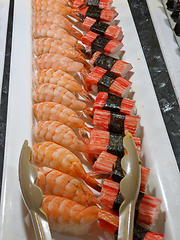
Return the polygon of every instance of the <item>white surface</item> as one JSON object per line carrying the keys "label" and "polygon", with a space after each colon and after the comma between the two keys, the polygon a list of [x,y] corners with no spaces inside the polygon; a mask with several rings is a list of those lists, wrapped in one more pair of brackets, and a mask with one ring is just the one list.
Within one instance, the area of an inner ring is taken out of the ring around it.
{"label": "white surface", "polygon": [[[152,19],[156,32],[157,36],[159,40],[161,49],[167,66],[175,93],[178,100],[179,105],[180,103],[180,69],[179,65],[180,61],[180,50],[178,47],[178,45],[173,32],[171,28],[170,24],[162,3],[161,0],[147,0],[147,2]],[[166,0],[162,0],[163,2]]]}
{"label": "white surface", "polygon": [[[139,115],[141,116],[142,134],[142,163],[147,167],[151,168],[149,187],[149,192],[153,195],[162,199],[163,201],[160,214],[156,226],[156,231],[165,233],[165,240],[175,240],[179,239],[179,228],[180,210],[179,206],[180,192],[180,182],[179,173],[158,105],[150,77],[130,12],[128,5],[126,0],[120,0],[116,5],[116,9],[119,13],[120,25],[122,27],[125,36],[123,40],[125,53],[122,59],[129,62],[133,65],[133,73],[131,80],[133,83],[132,87],[135,92],[134,97]],[[32,62],[31,39],[31,1],[16,0],[15,5],[14,28],[10,82],[10,86],[8,110],[7,129],[3,181],[0,217],[0,240],[13,240],[17,238],[23,240],[30,240],[35,239],[28,215],[21,198],[18,180],[18,163],[21,146],[26,138],[31,146],[32,108],[31,94],[32,78]],[[53,234],[55,240],[59,239],[68,240],[92,239],[92,235],[88,235],[80,237],[66,236],[65,235]],[[93,227],[93,232],[99,233],[93,239],[105,239],[104,233]]]}
{"label": "white surface", "polygon": [[1,97],[1,92],[3,76],[4,65],[5,53],[6,42],[7,26],[8,21],[9,5],[10,0],[0,0],[0,99]]}

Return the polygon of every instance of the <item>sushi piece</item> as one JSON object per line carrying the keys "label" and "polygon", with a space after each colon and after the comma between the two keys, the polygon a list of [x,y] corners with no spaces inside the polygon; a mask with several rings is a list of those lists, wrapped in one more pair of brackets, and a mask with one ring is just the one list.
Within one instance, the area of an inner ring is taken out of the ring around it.
{"label": "sushi piece", "polygon": [[123,37],[123,35],[122,28],[118,26],[114,25],[110,25],[106,23],[90,17],[86,17],[83,22],[82,25],[83,30],[86,31],[91,31],[101,35],[109,39],[113,39],[119,41],[121,41]]}
{"label": "sushi piece", "polygon": [[105,55],[99,51],[98,51],[94,53],[90,61],[90,64],[95,67],[96,66],[101,67],[108,70],[113,73],[123,77],[132,69],[132,65],[131,64],[121,60]]}
{"label": "sushi piece", "polygon": [[133,136],[137,136],[138,129],[140,125],[140,117],[133,116],[127,115],[123,115],[118,113],[107,111],[108,110],[95,109],[93,117],[93,125],[95,126],[99,126],[102,130],[106,130],[107,131],[121,134],[125,134],[125,130],[128,130]]}
{"label": "sushi piece", "polygon": [[175,2],[175,0],[168,0],[166,3],[167,9],[171,11],[173,11],[174,6]]}
{"label": "sushi piece", "polygon": [[82,43],[90,47],[92,51],[92,53],[96,53],[94,52],[99,51],[103,53],[112,54],[116,53],[123,47],[123,43],[120,41],[115,40],[111,40],[100,35],[94,32],[90,31],[89,30],[81,39]]}
{"label": "sushi piece", "polygon": [[100,92],[107,92],[112,93],[120,97],[122,97],[124,98],[128,93],[131,87],[132,83],[129,81],[115,74],[114,74],[107,70],[103,68],[99,67],[95,67],[91,72],[86,79],[86,83],[92,85],[97,85],[97,91]]}
{"label": "sushi piece", "polygon": [[106,110],[123,114],[129,115],[133,115],[135,111],[135,101],[117,96],[110,93],[104,92],[100,92],[98,93],[93,106],[93,113],[95,109],[101,109]]}
{"label": "sushi piece", "polygon": [[[99,155],[102,151],[106,151],[122,158],[124,156],[124,152],[123,141],[124,135],[110,132],[97,129],[93,128],[92,130],[91,128],[89,142],[87,148],[87,153],[91,154],[95,154]],[[137,148],[137,150],[140,157],[140,138],[133,137],[134,142]]]}
{"label": "sushi piece", "polygon": [[[158,214],[159,213],[162,200],[157,198],[140,192],[138,196],[138,197],[135,208],[135,223],[149,230],[151,230],[154,223],[157,218]],[[124,199],[119,189],[119,183],[115,182],[111,180],[105,179],[102,188],[101,192],[98,198],[105,206],[107,206],[112,209],[116,212],[119,213],[119,208],[123,202],[125,200]]]}
{"label": "sushi piece", "polygon": [[[103,172],[106,174],[106,178],[110,176],[113,180],[114,181],[119,183],[124,176],[122,171],[121,164],[121,158],[117,156],[112,154],[105,151],[103,151],[98,157],[94,164],[93,163],[93,168],[97,173],[101,173],[101,176]],[[144,193],[145,193],[146,188],[148,181],[149,174],[151,170],[143,166],[141,166],[141,178],[140,191]],[[109,172],[109,176],[108,174]]]}
{"label": "sushi piece", "polygon": [[101,9],[95,6],[85,6],[80,9],[78,13],[76,11],[70,14],[78,20],[82,22],[83,22],[86,17],[91,17],[95,19],[107,22],[110,22],[118,16],[118,14],[115,10],[111,9]]}
{"label": "sushi piece", "polygon": [[[102,229],[106,231],[115,236],[115,239],[117,239],[118,235],[118,224],[119,226],[118,216],[114,222],[114,215],[110,213],[107,216],[107,212],[101,209],[100,209],[98,213],[98,226]],[[135,224],[134,227],[133,235],[133,239],[144,240],[163,240],[164,238],[164,234],[152,232],[145,229]],[[109,220],[112,219],[112,221]]]}
{"label": "sushi piece", "polygon": [[89,6],[96,6],[100,8],[101,9],[109,9],[111,7],[112,1],[113,0],[74,0],[73,3],[73,8],[78,8],[84,5]]}

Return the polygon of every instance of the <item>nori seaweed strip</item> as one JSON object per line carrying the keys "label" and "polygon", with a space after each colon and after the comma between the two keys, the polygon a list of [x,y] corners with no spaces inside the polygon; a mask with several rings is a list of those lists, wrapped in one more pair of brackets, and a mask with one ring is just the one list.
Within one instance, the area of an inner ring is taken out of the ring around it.
{"label": "nori seaweed strip", "polygon": [[91,43],[91,48],[93,53],[96,53],[94,52],[99,51],[103,53],[104,51],[104,49],[107,44],[110,40],[110,39],[105,38],[102,36],[97,36]]}
{"label": "nori seaweed strip", "polygon": [[119,76],[115,74],[110,72],[111,71],[107,71],[98,82],[97,85],[97,92],[109,92],[109,89],[110,87],[114,81],[114,80]]}
{"label": "nori seaweed strip", "polygon": [[103,54],[99,54],[95,61],[94,62],[94,67],[96,66],[101,67],[110,71],[114,64],[116,63],[117,59],[107,56]]}
{"label": "nori seaweed strip", "polygon": [[[119,190],[115,200],[112,208],[114,211],[118,213],[119,211],[119,209],[124,200],[123,196],[121,194],[120,190]],[[138,215],[139,211],[139,207],[142,200],[144,196],[144,195],[145,194],[140,192],[138,196],[138,197],[135,207],[135,217],[134,221],[136,222]]]}
{"label": "nori seaweed strip", "polygon": [[115,155],[121,157],[121,159],[124,155],[123,139],[124,136],[119,134],[114,133],[110,133],[109,142],[107,148],[107,152],[108,152]]}
{"label": "nori seaweed strip", "polygon": [[108,126],[108,130],[109,132],[113,132],[117,133],[124,134],[124,125],[125,115],[123,115],[116,113],[111,112],[110,114],[111,114],[110,122],[109,122]]}
{"label": "nori seaweed strip", "polygon": [[[144,239],[146,234],[148,233],[146,232],[150,232],[149,231],[137,225],[134,226],[133,236],[133,240],[142,240]],[[118,229],[117,229],[114,234],[115,238],[115,240],[117,240],[118,234]]]}
{"label": "nori seaweed strip", "polygon": [[108,93],[108,97],[105,104],[104,105],[102,109],[105,110],[107,110],[115,112],[120,112],[121,107],[121,103],[123,99],[123,98],[120,97],[112,94]]}
{"label": "nori seaweed strip", "polygon": [[94,18],[100,20],[101,13],[102,9],[97,8],[99,7],[93,6],[89,6],[87,11],[85,15],[85,17],[89,17]]}
{"label": "nori seaweed strip", "polygon": [[96,21],[90,28],[91,31],[101,35],[104,36],[104,34],[109,26],[109,25],[103,22],[96,20]]}
{"label": "nori seaweed strip", "polygon": [[95,6],[99,7],[99,0],[88,0],[86,5],[89,6]]}
{"label": "nori seaweed strip", "polygon": [[167,8],[168,10],[172,11],[174,7],[175,0],[169,0],[166,2]]}
{"label": "nori seaweed strip", "polygon": [[119,183],[122,179],[124,177],[123,170],[121,166],[121,157],[118,157],[116,161],[115,166],[113,164],[112,169],[112,171],[113,173],[111,177],[113,180],[114,181]]}
{"label": "nori seaweed strip", "polygon": [[139,192],[139,193],[136,204],[135,209],[135,222],[137,219],[139,211],[139,207],[142,200],[145,194],[141,192]]}

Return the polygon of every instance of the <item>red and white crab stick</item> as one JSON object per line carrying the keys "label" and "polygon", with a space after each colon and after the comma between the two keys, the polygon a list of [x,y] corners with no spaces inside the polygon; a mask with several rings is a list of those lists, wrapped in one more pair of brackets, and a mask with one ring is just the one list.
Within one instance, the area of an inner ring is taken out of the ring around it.
{"label": "red and white crab stick", "polygon": [[97,85],[97,91],[100,92],[108,92],[116,95],[123,98],[128,94],[131,87],[132,83],[126,79],[114,74],[107,70],[103,68],[99,67],[95,67],[91,72],[86,79],[87,86],[88,85]]}
{"label": "red and white crab stick", "polygon": [[90,61],[90,64],[95,67],[96,66],[101,67],[108,70],[113,73],[123,77],[132,69],[132,65],[129,63],[112,57],[105,55],[99,51],[98,51],[94,53]]}
{"label": "red and white crab stick", "polygon": [[107,38],[117,40],[117,41],[121,41],[123,37],[123,35],[122,28],[116,25],[110,24],[112,25],[110,25],[106,23],[90,17],[86,17],[83,22],[82,25],[83,30],[86,31],[92,31],[97,33]]}
{"label": "red and white crab stick", "polygon": [[90,0],[74,0],[73,3],[73,8],[79,8],[79,7],[84,5],[89,6],[97,6],[102,9],[109,9],[111,7],[112,1],[113,0],[92,0],[94,1]]}
{"label": "red and white crab stick", "polygon": [[114,112],[116,112],[127,115],[133,115],[135,110],[135,101],[125,98],[120,97],[110,93],[104,92],[100,92],[98,93],[93,106],[93,111],[96,109],[101,109],[108,110]]}
{"label": "red and white crab stick", "polygon": [[140,117],[133,116],[129,115],[125,115],[109,111],[106,110],[96,109],[95,110],[93,113],[93,125],[96,126],[100,127],[103,130],[110,131],[108,132],[113,132],[121,134],[125,134],[125,131],[128,130],[132,135],[133,136],[137,136],[138,131],[140,124]]}
{"label": "red and white crab stick", "polygon": [[123,47],[123,43],[121,41],[113,40],[106,38],[94,32],[90,31],[89,30],[81,39],[82,43],[90,47],[93,53],[97,51],[108,54],[112,54],[116,53]]}

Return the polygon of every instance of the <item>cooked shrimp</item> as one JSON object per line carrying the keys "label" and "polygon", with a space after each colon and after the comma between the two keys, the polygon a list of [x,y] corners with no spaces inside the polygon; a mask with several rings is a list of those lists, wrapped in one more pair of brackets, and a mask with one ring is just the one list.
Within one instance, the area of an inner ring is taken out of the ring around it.
{"label": "cooked shrimp", "polygon": [[76,61],[78,61],[82,63],[86,66],[90,68],[90,66],[88,62],[85,59],[80,52],[76,50],[68,43],[61,40],[56,39],[52,38],[46,38],[48,37],[44,38],[36,39],[34,43],[34,49],[35,53],[37,56],[41,55],[45,53],[57,53],[70,58]]}
{"label": "cooked shrimp", "polygon": [[35,116],[38,121],[46,121],[48,120],[59,121],[64,124],[72,128],[83,128],[89,131],[89,128],[87,127],[82,119],[78,117],[76,113],[71,109],[58,103],[52,102],[43,102],[35,104],[34,104],[33,108]]}
{"label": "cooked shrimp", "polygon": [[35,39],[44,37],[48,37],[60,40],[64,42],[68,43],[72,46],[80,50],[81,50],[85,51],[85,47],[81,44],[77,42],[79,41],[74,37],[69,34],[66,30],[59,26],[55,24],[49,23],[35,23],[34,27],[33,28],[33,35]]}
{"label": "cooked shrimp", "polygon": [[37,184],[41,189],[43,193],[43,194],[50,195],[54,195],[62,197],[65,197],[85,206],[94,205],[99,204],[99,202],[96,198],[91,190],[81,181],[71,176],[70,175],[54,169],[45,167],[39,167],[37,168],[38,172]]}
{"label": "cooked shrimp", "polygon": [[37,70],[53,68],[57,68],[69,73],[74,73],[79,72],[84,69],[84,65],[82,63],[74,61],[71,59],[60,54],[52,53],[46,53],[44,54],[39,56],[35,58],[35,65]]}
{"label": "cooked shrimp", "polygon": [[35,13],[34,20],[35,23],[50,23],[55,24],[61,27],[67,31],[68,31],[68,33],[75,37],[79,40],[81,39],[82,35],[82,33],[80,31],[73,27],[73,24],[66,18],[63,15],[54,13],[55,12],[44,11],[40,11]]}
{"label": "cooked shrimp", "polygon": [[[63,4],[63,5],[72,5],[72,3],[70,1],[67,0],[55,0],[56,2]],[[34,0],[34,4],[38,2],[39,3],[39,2],[44,2],[45,1],[49,3],[51,3],[52,2],[52,0]],[[54,1],[54,0],[53,0]]]}
{"label": "cooked shrimp", "polygon": [[32,158],[35,165],[41,167],[45,166],[48,167],[58,170],[62,172],[78,178],[82,179],[90,186],[98,191],[102,190],[98,182],[94,179],[88,176],[88,175],[85,171],[80,161],[72,152],[65,148],[55,143],[51,142],[42,142],[37,144],[36,143],[33,147],[32,152]]}
{"label": "cooked shrimp", "polygon": [[36,103],[48,101],[59,103],[76,111],[82,111],[89,117],[93,116],[92,115],[92,111],[87,107],[86,103],[82,101],[77,99],[73,94],[64,88],[54,84],[47,83],[39,85],[33,88],[33,98]]}
{"label": "cooked shrimp", "polygon": [[49,69],[45,69],[37,71],[37,73],[35,76],[34,80],[34,84],[37,85],[45,83],[50,83],[58,85],[65,88],[70,91],[73,92],[78,92],[81,96],[91,102],[94,102],[94,100],[89,93],[86,92],[79,83],[77,83],[74,77],[73,77],[69,74],[59,69],[53,68]]}
{"label": "cooked shrimp", "polygon": [[87,148],[87,146],[83,141],[79,140],[72,129],[65,125],[57,121],[39,121],[35,126],[33,130],[33,135],[36,141],[51,141],[63,146],[73,151],[86,152]]}
{"label": "cooked shrimp", "polygon": [[59,14],[66,15],[68,15],[74,12],[78,12],[80,10],[74,9],[72,9],[72,8],[61,3],[54,0],[34,0],[34,10],[37,11],[41,11],[45,10]]}
{"label": "cooked shrimp", "polygon": [[98,217],[98,207],[96,206],[90,206],[86,208],[83,206],[73,201],[66,198],[49,195],[44,195],[43,198],[42,208],[45,212],[47,215],[51,230],[53,230],[59,232],[68,232],[72,233],[76,235],[82,235],[86,233],[90,230],[91,223],[93,223]]}

